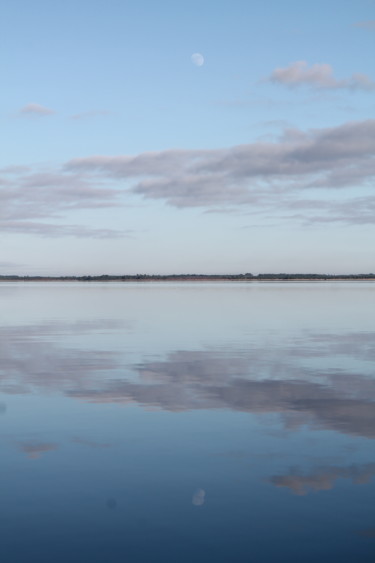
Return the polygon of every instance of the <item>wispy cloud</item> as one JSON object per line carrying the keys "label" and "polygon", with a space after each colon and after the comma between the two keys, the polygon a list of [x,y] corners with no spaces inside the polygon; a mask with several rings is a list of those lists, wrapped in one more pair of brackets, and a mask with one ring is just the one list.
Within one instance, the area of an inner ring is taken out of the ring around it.
{"label": "wispy cloud", "polygon": [[375,31],[375,20],[365,20],[355,23],[354,26],[357,27],[362,28],[371,31]]}
{"label": "wispy cloud", "polygon": [[21,115],[28,116],[26,115],[42,116],[40,117],[52,115],[56,113],[55,111],[45,106],[35,103],[29,103],[20,109],[19,114]]}
{"label": "wispy cloud", "polygon": [[0,261],[0,269],[3,268],[18,268],[23,267],[26,265],[15,262],[11,261]]}
{"label": "wispy cloud", "polygon": [[121,230],[97,228],[80,225],[63,225],[32,221],[18,221],[4,221],[0,222],[0,227],[3,232],[14,233],[32,234],[50,238],[67,237],[106,239],[121,238],[131,236],[132,230]]}
{"label": "wispy cloud", "polygon": [[27,166],[17,165],[13,165],[15,166],[8,166],[0,169],[0,174],[14,175],[26,173],[31,171],[31,168]]}
{"label": "wispy cloud", "polygon": [[[243,180],[262,180],[262,186],[269,179],[283,181],[295,176],[302,177],[306,175],[310,176],[302,185],[311,184],[311,175],[316,174],[324,174],[328,181],[328,175],[345,167],[352,169],[358,174],[363,163],[367,163],[366,175],[375,173],[375,165],[372,158],[375,147],[375,120],[367,120],[362,122],[350,122],[337,127],[322,129],[313,129],[306,132],[296,129],[286,129],[277,142],[260,142],[223,149],[209,150],[169,150],[157,152],[144,153],[134,156],[96,156],[71,160],[66,165],[66,171],[97,173],[101,177],[124,179],[141,177],[146,178],[132,188],[134,192],[156,198],[162,197],[175,204],[199,205],[204,203],[198,200],[193,188],[200,185],[204,200],[211,199],[219,199],[234,200],[233,196],[239,196],[251,193],[251,190],[244,189]],[[178,200],[186,197],[186,202]],[[216,191],[212,183],[217,185]],[[332,183],[327,181],[328,187]],[[221,194],[222,187],[225,193]]]}
{"label": "wispy cloud", "polygon": [[92,111],[88,111],[71,115],[71,119],[76,120],[83,120],[93,118],[100,116],[106,116],[110,115],[110,112],[106,110],[90,110]]}
{"label": "wispy cloud", "polygon": [[[335,201],[303,200],[299,201],[291,201],[285,206],[291,214],[284,216],[297,221],[299,221],[306,225],[336,223],[340,223],[350,225],[366,225],[375,224],[375,196],[368,196],[366,197],[352,198],[346,201],[339,202]],[[292,212],[298,209],[299,213]]]}
{"label": "wispy cloud", "polygon": [[326,63],[317,63],[309,66],[307,62],[302,60],[291,63],[289,66],[276,68],[266,80],[284,85],[292,88],[304,85],[319,89],[330,89],[335,90],[339,89],[362,90],[375,90],[375,82],[366,75],[361,73],[354,73],[351,77],[344,79],[338,79],[334,76],[334,72],[332,66]]}

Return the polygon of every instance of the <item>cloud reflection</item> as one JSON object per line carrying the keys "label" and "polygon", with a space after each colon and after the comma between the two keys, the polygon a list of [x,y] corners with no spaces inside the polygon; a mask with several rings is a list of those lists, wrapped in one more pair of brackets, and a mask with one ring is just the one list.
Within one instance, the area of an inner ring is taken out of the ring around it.
{"label": "cloud reflection", "polygon": [[64,336],[85,333],[93,334],[98,330],[103,331],[118,328],[118,323],[108,320],[97,322],[57,323],[48,323],[32,326],[0,327],[0,392],[15,394],[30,393],[34,388],[55,389],[63,392],[70,387],[82,384],[85,379],[93,380],[97,373],[112,369],[117,365],[114,360],[114,355],[111,351],[86,349],[64,346]]}
{"label": "cloud reflection", "polygon": [[337,479],[351,479],[354,484],[364,484],[369,482],[375,474],[375,463],[367,463],[369,464],[355,465],[347,467],[336,467],[320,468],[316,471],[307,475],[301,475],[295,470],[291,470],[287,475],[278,475],[271,477],[270,482],[278,487],[285,487],[295,494],[302,496],[312,492],[331,490],[335,486]]}
{"label": "cloud reflection", "polygon": [[361,530],[357,533],[361,536],[370,539],[375,539],[375,527],[373,528],[369,528]]}
{"label": "cloud reflection", "polygon": [[[109,380],[103,388],[69,390],[69,395],[92,402],[134,403],[174,411],[227,408],[238,411],[254,413],[280,413],[284,418],[284,424],[290,428],[290,417],[298,418],[299,424],[307,423],[318,428],[327,428],[342,432],[375,438],[375,382],[366,376],[331,370],[324,375],[306,367],[293,365],[292,361],[295,357],[291,350],[278,352],[273,358],[271,350],[267,357],[264,350],[255,350],[248,355],[226,357],[221,353],[209,351],[179,351],[171,353],[165,361],[154,361],[146,362],[135,367],[138,377],[136,381],[118,380]],[[303,355],[308,354],[305,348]]]}
{"label": "cloud reflection", "polygon": [[19,443],[18,446],[21,451],[26,454],[29,459],[37,459],[41,457],[41,455],[47,452],[55,450],[58,448],[58,444],[54,443],[30,442],[26,442],[24,443]]}
{"label": "cloud reflection", "polygon": [[93,448],[99,448],[99,449],[111,447],[109,443],[102,443],[91,440],[79,438],[80,437],[73,437],[72,442],[82,445],[84,445]]}
{"label": "cloud reflection", "polygon": [[[95,403],[136,404],[175,412],[199,409],[226,409],[257,414],[268,413],[279,413],[286,428],[295,429],[304,424],[318,428],[375,438],[375,380],[370,377],[374,356],[375,333],[319,334],[304,334],[297,339],[290,338],[284,345],[258,342],[244,350],[179,350],[170,352],[164,359],[154,359],[132,364],[120,352],[95,346],[91,348],[79,347],[79,340],[74,340],[74,348],[64,342],[64,336],[76,332],[81,335],[109,331],[118,331],[120,327],[107,321],[96,323],[52,324],[28,327],[14,327],[0,328],[0,349],[2,360],[0,368],[0,391],[7,393],[27,393],[36,388],[40,391],[56,390],[69,397]],[[337,367],[325,367],[331,358],[338,362]]]}

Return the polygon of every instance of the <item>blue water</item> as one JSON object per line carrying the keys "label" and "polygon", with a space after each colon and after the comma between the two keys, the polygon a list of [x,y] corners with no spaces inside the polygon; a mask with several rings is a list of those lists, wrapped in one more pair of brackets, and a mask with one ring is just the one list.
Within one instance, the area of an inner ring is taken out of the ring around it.
{"label": "blue water", "polygon": [[1,559],[4,563],[181,562],[375,562],[375,284],[365,282],[317,283],[146,283],[142,284],[0,283],[0,501]]}

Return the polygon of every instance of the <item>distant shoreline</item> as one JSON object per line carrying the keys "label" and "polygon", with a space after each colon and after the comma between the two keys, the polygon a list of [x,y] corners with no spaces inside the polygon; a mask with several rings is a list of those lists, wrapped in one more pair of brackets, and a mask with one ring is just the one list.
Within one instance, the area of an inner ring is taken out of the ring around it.
{"label": "distant shoreline", "polygon": [[307,282],[318,281],[375,281],[375,274],[348,274],[342,275],[320,274],[263,274],[253,275],[248,273],[246,274],[223,275],[187,274],[163,275],[149,275],[143,274],[131,275],[65,276],[32,276],[0,275],[0,282],[84,282],[88,283],[93,282],[191,282],[235,281],[258,282],[278,282],[282,281],[286,282],[291,281]]}

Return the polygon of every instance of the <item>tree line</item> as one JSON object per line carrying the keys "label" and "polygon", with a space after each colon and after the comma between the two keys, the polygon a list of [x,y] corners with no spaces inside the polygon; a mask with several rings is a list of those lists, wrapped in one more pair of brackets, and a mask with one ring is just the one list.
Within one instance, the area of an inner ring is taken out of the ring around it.
{"label": "tree line", "polygon": [[299,280],[303,281],[326,280],[368,280],[375,279],[375,273],[361,274],[324,274],[282,273],[262,273],[254,275],[250,273],[242,274],[177,274],[167,275],[151,274],[119,275],[93,275],[71,276],[40,276],[0,275],[0,281],[65,281],[92,282],[98,281],[103,282],[109,281],[126,282],[151,281],[243,281],[247,280],[252,281],[288,281]]}

